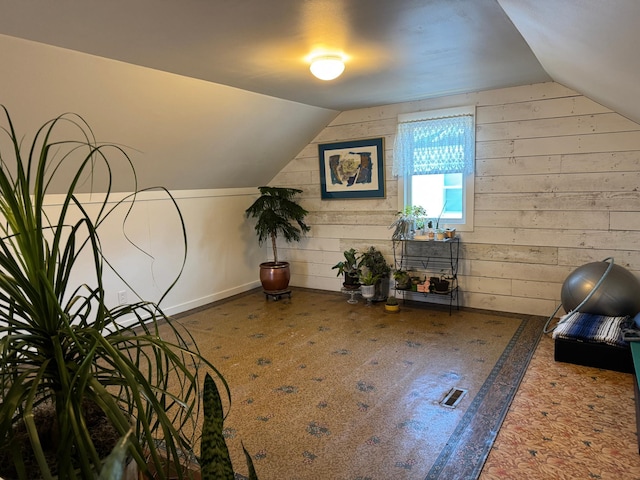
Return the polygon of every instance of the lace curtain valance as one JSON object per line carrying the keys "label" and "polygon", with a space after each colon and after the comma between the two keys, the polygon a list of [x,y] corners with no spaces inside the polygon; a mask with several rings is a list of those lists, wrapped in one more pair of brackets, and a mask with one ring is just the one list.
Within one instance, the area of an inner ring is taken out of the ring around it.
{"label": "lace curtain valance", "polygon": [[407,173],[411,174],[472,173],[474,169],[474,124],[472,115],[463,115],[459,116],[404,122],[398,123],[398,129],[394,145],[394,157],[393,174],[402,176]]}

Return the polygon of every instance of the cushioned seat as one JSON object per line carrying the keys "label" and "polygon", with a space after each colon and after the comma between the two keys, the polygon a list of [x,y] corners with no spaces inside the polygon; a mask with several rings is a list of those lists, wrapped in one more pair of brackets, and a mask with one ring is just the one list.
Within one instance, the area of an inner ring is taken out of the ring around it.
{"label": "cushioned seat", "polygon": [[628,342],[624,341],[621,327],[630,317],[610,317],[576,312],[562,317],[553,333],[554,343],[554,359],[557,361],[629,373],[633,373],[633,362]]}

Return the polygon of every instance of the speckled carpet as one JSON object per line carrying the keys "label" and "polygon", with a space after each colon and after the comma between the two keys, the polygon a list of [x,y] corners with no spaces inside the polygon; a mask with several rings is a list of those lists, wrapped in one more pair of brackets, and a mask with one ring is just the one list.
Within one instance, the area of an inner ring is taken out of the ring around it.
{"label": "speckled carpet", "polygon": [[[240,442],[250,451],[260,480],[282,479],[291,480],[473,479],[477,478],[539,339],[545,318],[466,310],[449,312],[436,306],[404,305],[398,314],[385,313],[380,303],[367,308],[361,298],[357,305],[348,304],[345,294],[294,288],[291,299],[267,300],[260,289],[204,307],[177,318],[194,336],[203,354],[223,373],[232,391],[232,407],[225,423],[225,433],[236,471],[246,474]],[[452,387],[467,391],[455,408],[444,407],[441,402]]]}

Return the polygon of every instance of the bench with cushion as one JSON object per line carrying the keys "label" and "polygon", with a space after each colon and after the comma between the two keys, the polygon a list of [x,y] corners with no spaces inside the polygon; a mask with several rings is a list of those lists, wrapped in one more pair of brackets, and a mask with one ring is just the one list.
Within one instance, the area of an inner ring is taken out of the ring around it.
{"label": "bench with cushion", "polygon": [[622,326],[628,323],[630,317],[613,317],[577,312],[565,315],[561,318],[553,333],[554,343],[554,359],[557,361],[629,373],[634,373],[633,363],[629,343],[623,339]]}

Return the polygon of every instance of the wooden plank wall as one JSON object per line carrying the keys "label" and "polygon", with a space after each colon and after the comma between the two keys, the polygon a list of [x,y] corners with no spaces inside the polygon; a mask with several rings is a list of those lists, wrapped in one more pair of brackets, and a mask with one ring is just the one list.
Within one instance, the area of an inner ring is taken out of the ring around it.
{"label": "wooden plank wall", "polygon": [[[475,204],[475,231],[462,233],[460,281],[462,304],[470,307],[549,316],[559,304],[561,285],[569,273],[578,266],[610,256],[637,275],[640,267],[640,125],[561,85],[552,82],[343,112],[328,126],[273,179],[272,185],[294,186],[304,190],[302,203],[310,212],[311,235],[298,244],[282,246],[282,257],[292,262],[292,285],[339,291],[341,284],[331,267],[342,259],[342,251],[351,247],[364,249],[373,244],[393,261],[390,224],[399,208],[397,179],[391,176],[392,150],[398,114],[419,111],[469,105],[477,106]],[[373,137],[385,137],[386,198],[367,200],[320,200],[318,144]]]}

